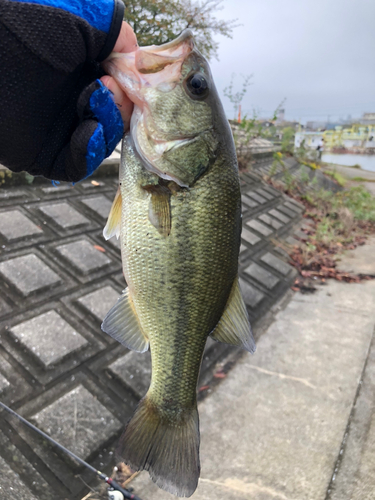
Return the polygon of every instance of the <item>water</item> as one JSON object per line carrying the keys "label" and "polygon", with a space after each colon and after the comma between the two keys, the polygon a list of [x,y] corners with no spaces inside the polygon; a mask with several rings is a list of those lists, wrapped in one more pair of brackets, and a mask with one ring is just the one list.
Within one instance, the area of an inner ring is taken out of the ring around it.
{"label": "water", "polygon": [[345,166],[349,166],[360,165],[362,169],[369,171],[375,172],[375,155],[348,154],[340,154],[322,153],[322,161],[328,163],[332,163]]}

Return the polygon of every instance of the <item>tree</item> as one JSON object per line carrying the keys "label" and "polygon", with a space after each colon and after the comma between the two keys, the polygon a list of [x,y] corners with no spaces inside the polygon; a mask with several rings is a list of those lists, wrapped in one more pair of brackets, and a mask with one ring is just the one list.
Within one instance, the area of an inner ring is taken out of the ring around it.
{"label": "tree", "polygon": [[125,19],[133,28],[137,36],[139,45],[145,46],[154,44],[158,45],[169,42],[177,37],[186,29],[190,28],[194,34],[198,49],[209,59],[217,56],[218,43],[213,39],[214,35],[220,34],[232,38],[233,29],[237,26],[236,20],[220,20],[215,17],[215,12],[221,9],[222,0],[125,0],[126,7],[125,12]]}
{"label": "tree", "polygon": [[[243,84],[241,90],[237,92],[233,92],[233,85],[234,79],[236,75],[233,72],[229,86],[224,88],[224,94],[230,101],[233,105],[234,109],[234,118],[235,120],[239,109],[239,107],[246,93],[248,88],[251,84],[251,80],[254,75],[241,75],[243,79]],[[255,119],[254,122],[255,124]]]}

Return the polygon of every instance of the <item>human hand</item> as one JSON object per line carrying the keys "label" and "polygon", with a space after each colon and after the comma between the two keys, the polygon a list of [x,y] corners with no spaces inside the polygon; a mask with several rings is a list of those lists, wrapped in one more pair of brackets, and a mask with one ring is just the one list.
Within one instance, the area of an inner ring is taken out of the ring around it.
{"label": "human hand", "polygon": [[[105,86],[113,93],[115,102],[119,109],[124,123],[124,128],[126,132],[129,128],[130,120],[133,109],[133,104],[125,93],[111,76],[105,75],[100,79]],[[117,41],[113,49],[114,52],[124,53],[133,52],[137,45],[136,35],[131,27],[127,22],[123,22]]]}

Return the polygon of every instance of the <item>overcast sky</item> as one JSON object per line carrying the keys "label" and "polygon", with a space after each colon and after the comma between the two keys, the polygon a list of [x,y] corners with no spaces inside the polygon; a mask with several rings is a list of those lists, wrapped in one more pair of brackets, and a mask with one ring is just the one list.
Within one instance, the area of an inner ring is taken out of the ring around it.
{"label": "overcast sky", "polygon": [[211,66],[217,86],[223,100],[224,107],[229,117],[233,117],[233,108],[228,99],[223,96],[223,90],[230,82],[232,72],[236,74],[234,90],[239,90],[242,83],[241,74],[254,74],[253,81],[243,101],[243,112],[250,114],[254,108],[260,111],[260,116],[271,116],[278,104],[285,98],[286,119],[302,120],[326,120],[329,115],[331,121],[349,116],[356,117],[367,111],[375,113],[375,0],[223,0],[224,9],[216,14],[218,18],[227,19],[238,18],[242,25],[234,30],[233,40],[218,35],[215,39],[219,42],[219,61],[213,60]]}

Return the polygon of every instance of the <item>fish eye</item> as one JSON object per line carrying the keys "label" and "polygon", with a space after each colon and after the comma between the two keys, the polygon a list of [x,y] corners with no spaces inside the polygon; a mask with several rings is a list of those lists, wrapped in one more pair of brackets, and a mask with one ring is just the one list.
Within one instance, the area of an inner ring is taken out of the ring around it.
{"label": "fish eye", "polygon": [[207,97],[209,90],[208,83],[204,75],[198,72],[190,75],[186,81],[186,87],[191,97],[196,98],[203,98]]}

